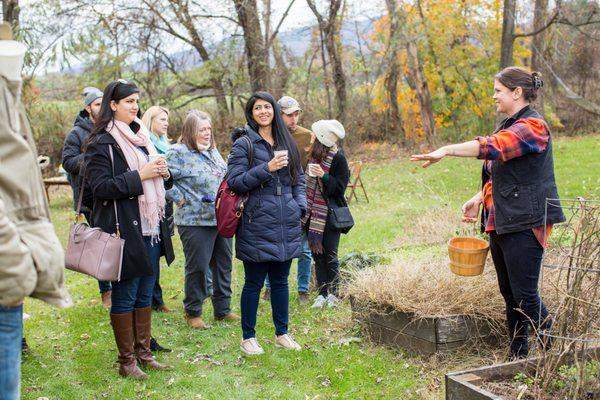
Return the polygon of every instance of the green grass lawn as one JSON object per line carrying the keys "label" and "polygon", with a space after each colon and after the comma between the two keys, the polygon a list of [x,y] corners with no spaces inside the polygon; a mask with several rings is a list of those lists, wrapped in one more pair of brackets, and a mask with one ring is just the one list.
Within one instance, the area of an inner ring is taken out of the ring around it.
{"label": "green grass lawn", "polygon": [[[150,372],[150,380],[138,382],[119,377],[116,368],[116,350],[107,311],[101,308],[96,281],[67,270],[66,281],[76,306],[65,310],[57,310],[35,300],[27,300],[25,311],[33,316],[25,324],[25,333],[32,351],[23,358],[22,394],[24,399],[261,399],[373,399],[377,398],[406,399],[443,398],[443,374],[463,364],[447,355],[441,363],[437,357],[426,360],[405,355],[397,350],[376,346],[361,336],[360,328],[352,319],[348,304],[333,310],[316,311],[296,305],[295,264],[291,280],[290,332],[303,347],[302,352],[288,352],[275,348],[269,303],[262,303],[259,309],[257,337],[265,349],[265,354],[254,358],[242,357],[239,348],[241,333],[240,325],[212,322],[212,305],[205,306],[205,319],[211,323],[211,329],[200,332],[188,329],[182,314],[184,258],[178,237],[174,241],[176,256],[174,264],[162,270],[161,281],[166,302],[175,312],[168,314],[154,314],[153,332],[162,344],[175,349],[171,354],[159,354],[158,359],[176,366],[174,371]],[[367,164],[362,174],[371,202],[352,203],[352,208],[357,224],[348,236],[342,236],[340,255],[353,251],[373,251],[385,254],[399,251],[398,240],[410,233],[410,219],[423,212],[448,205],[459,211],[462,203],[479,190],[480,161],[450,158],[425,170],[404,158]],[[598,136],[556,140],[555,157],[557,180],[561,197],[600,198],[600,153]],[[72,216],[70,195],[66,192],[52,198],[53,221],[64,246]],[[235,261],[233,277],[233,311],[239,313],[239,300],[243,279],[241,262]],[[401,251],[414,252],[428,251],[429,246],[402,246]],[[475,357],[470,363],[475,366],[483,362]]]}

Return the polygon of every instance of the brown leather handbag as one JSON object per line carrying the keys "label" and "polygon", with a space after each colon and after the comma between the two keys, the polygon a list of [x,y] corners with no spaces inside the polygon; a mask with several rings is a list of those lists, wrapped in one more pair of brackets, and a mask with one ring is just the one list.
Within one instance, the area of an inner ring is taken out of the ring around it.
{"label": "brown leather handbag", "polygon": [[[119,281],[120,279],[125,240],[120,238],[119,222],[116,203],[113,199],[116,222],[116,234],[111,234],[104,232],[99,228],[92,228],[86,223],[78,223],[78,218],[80,214],[85,183],[85,168],[84,171],[77,207],[75,223],[71,227],[65,257],[65,265],[67,269],[86,274],[102,281]],[[114,177],[114,160],[112,147],[109,145],[113,177]]]}

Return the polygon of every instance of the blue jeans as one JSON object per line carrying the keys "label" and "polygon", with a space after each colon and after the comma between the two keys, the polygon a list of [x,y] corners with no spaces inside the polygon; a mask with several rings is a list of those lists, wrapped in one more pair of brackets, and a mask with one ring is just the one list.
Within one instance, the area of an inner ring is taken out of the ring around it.
{"label": "blue jeans", "polygon": [[18,400],[20,397],[20,377],[21,355],[21,344],[23,332],[23,305],[15,307],[4,307],[0,306],[0,400]]}
{"label": "blue jeans", "polygon": [[[312,254],[309,246],[307,233],[304,230],[302,236],[301,249],[301,253],[298,259],[297,286],[299,293],[308,293],[309,289],[311,273],[311,264],[312,260],[311,258]],[[270,290],[270,284],[268,276],[266,282],[266,288]]]}
{"label": "blue jeans", "polygon": [[288,329],[288,323],[289,293],[288,280],[291,263],[291,260],[283,262],[272,262],[258,263],[244,262],[245,277],[245,281],[241,296],[241,322],[244,339],[255,337],[255,330],[257,313],[259,302],[260,292],[262,288],[266,277],[269,276],[271,283],[271,300],[272,316],[276,335],[282,335],[287,333]]}
{"label": "blue jeans", "polygon": [[[156,277],[153,275],[112,282],[112,302],[111,313],[116,314],[123,314],[131,312],[137,308],[141,308],[150,307],[152,303],[152,295]],[[160,258],[160,243],[151,244],[151,238],[145,236],[144,239],[149,257],[152,263],[157,263]]]}

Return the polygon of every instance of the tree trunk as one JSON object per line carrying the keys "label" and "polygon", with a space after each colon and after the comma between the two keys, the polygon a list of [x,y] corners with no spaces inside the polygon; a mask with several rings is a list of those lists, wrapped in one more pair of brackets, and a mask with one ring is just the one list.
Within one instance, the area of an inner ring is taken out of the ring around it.
{"label": "tree trunk", "polygon": [[514,34],[515,24],[516,0],[504,0],[502,34],[501,43],[500,66],[501,70],[512,65],[513,63],[513,52]]}
{"label": "tree trunk", "polygon": [[346,81],[346,77],[343,68],[339,39],[339,28],[332,28],[333,32],[327,34],[325,43],[331,64],[332,70],[333,82],[336,94],[336,118],[341,121],[345,120],[347,102]]}
{"label": "tree trunk", "polygon": [[239,23],[243,31],[247,63],[251,84],[251,88],[252,92],[269,90],[270,85],[268,52],[265,43],[261,30],[261,26],[257,7],[256,0],[234,0]]}
{"label": "tree trunk", "polygon": [[[531,43],[531,52],[532,56],[531,61],[531,68],[535,71],[543,71],[542,61],[544,46],[545,31],[543,31],[533,36]],[[547,14],[548,0],[535,0],[534,16],[533,31],[535,32],[544,27]],[[542,114],[544,113],[544,104],[543,91],[538,91],[538,98],[536,101],[537,107]]]}
{"label": "tree trunk", "polygon": [[385,83],[389,105],[389,129],[392,133],[393,137],[399,136],[401,143],[405,144],[406,138],[401,115],[397,97],[398,95],[397,89],[400,75],[400,67],[398,57],[398,48],[400,44],[400,31],[396,0],[386,0],[386,4],[390,21],[387,57],[388,70],[385,79]]}
{"label": "tree trunk", "polygon": [[419,58],[417,44],[411,40],[407,44],[407,52],[409,69],[409,73],[415,84],[415,89],[420,106],[420,110],[423,128],[427,142],[434,145],[436,134],[435,124],[432,107],[432,101],[430,92],[427,81],[422,68]]}
{"label": "tree trunk", "polygon": [[18,0],[2,0],[3,21],[9,23],[13,30],[13,34],[17,34],[17,29],[19,22],[19,14],[20,10]]}
{"label": "tree trunk", "polygon": [[307,3],[315,15],[319,24],[323,36],[323,40],[327,51],[332,70],[332,74],[333,82],[336,94],[336,118],[343,122],[345,118],[347,102],[346,81],[346,77],[343,68],[342,53],[340,36],[341,22],[341,17],[338,15],[342,4],[342,0],[329,0],[329,10],[327,20],[317,10],[314,0],[307,0]]}

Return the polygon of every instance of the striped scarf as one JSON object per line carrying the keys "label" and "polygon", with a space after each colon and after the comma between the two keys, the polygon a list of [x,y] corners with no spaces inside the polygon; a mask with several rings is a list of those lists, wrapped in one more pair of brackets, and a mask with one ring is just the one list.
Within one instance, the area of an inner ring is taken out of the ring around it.
{"label": "striped scarf", "polygon": [[[328,213],[328,208],[327,201],[324,196],[323,184],[320,178],[305,175],[306,179],[307,211],[302,221],[304,227],[308,222],[308,238],[309,246],[314,254],[323,254],[323,235]],[[325,173],[329,173],[333,157],[338,151],[337,145],[334,144],[320,165]],[[312,163],[316,161],[312,160],[308,161]]]}

